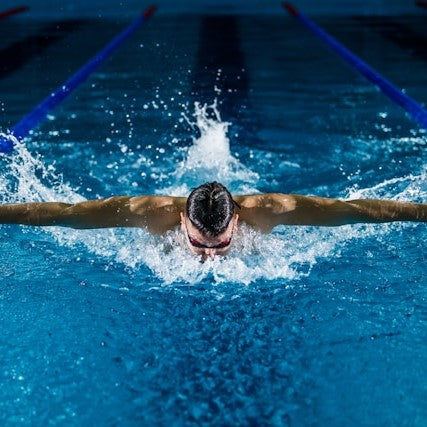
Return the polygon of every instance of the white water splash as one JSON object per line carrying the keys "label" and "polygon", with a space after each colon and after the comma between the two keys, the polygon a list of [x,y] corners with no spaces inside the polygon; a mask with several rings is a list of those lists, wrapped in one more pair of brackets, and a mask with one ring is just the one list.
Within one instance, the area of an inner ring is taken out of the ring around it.
{"label": "white water splash", "polygon": [[193,138],[193,144],[184,151],[184,158],[177,166],[174,176],[175,184],[166,188],[157,190],[157,194],[167,194],[180,196],[187,195],[193,188],[204,182],[210,182],[216,180],[234,191],[244,193],[257,193],[256,185],[259,180],[259,175],[244,165],[230,152],[230,141],[227,134],[230,123],[222,121],[216,101],[211,105],[195,103],[194,122],[187,118],[188,123],[201,135]]}
{"label": "white water splash", "polygon": [[[183,282],[193,284],[209,277],[215,283],[230,282],[248,284],[258,280],[285,280],[284,286],[288,286],[292,281],[309,275],[315,265],[321,260],[336,256],[348,242],[394,230],[399,226],[394,224],[372,225],[352,225],[334,228],[281,226],[272,234],[264,235],[242,224],[234,238],[232,249],[228,255],[203,262],[189,253],[182,234],[177,228],[163,236],[151,236],[143,229],[114,229],[76,230],[57,227],[45,227],[40,230],[66,247],[83,246],[87,248],[88,257],[98,256],[115,263],[120,263],[136,272],[145,265],[159,278],[161,285]],[[77,190],[65,183],[53,166],[45,166],[40,157],[31,155],[24,145],[15,140],[15,150],[12,155],[0,156],[3,172],[0,181],[1,202],[58,201],[78,202],[84,199]],[[206,111],[201,107],[196,112],[201,135],[188,150],[186,157],[176,172],[177,181],[172,191],[187,191],[187,173],[208,174],[210,178],[228,183],[226,177],[231,173],[232,179],[247,180],[249,186],[254,186],[256,175],[231,156],[226,135],[227,126],[221,123],[219,116],[210,119],[206,117]],[[418,175],[414,174],[383,181],[365,189],[349,189],[349,198],[395,198],[401,200],[425,200],[427,196],[426,181],[426,168]],[[217,163],[208,161],[203,150],[205,143],[208,154],[217,153]],[[214,149],[209,145],[214,140],[220,146]]]}
{"label": "white water splash", "polygon": [[386,198],[399,201],[421,202],[425,202],[427,198],[427,166],[424,166],[419,174],[409,174],[405,176],[385,180],[368,188],[350,188],[348,191],[348,199],[373,198]]}
{"label": "white water splash", "polygon": [[2,161],[2,173],[0,179],[0,203],[50,201],[59,201],[75,203],[86,199],[72,189],[70,185],[64,182],[61,174],[57,173],[53,165],[45,166],[40,156],[31,154],[27,149],[24,144],[11,135],[8,135],[0,133],[1,137],[10,139],[14,145],[14,151],[10,154],[0,154],[0,158]]}

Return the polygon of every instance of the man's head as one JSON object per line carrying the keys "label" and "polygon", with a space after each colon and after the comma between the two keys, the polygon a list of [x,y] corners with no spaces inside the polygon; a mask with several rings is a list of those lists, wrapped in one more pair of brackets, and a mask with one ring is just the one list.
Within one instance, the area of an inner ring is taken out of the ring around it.
{"label": "man's head", "polygon": [[213,256],[217,254],[225,254],[229,249],[233,235],[237,229],[237,224],[238,216],[235,212],[235,206],[237,206],[228,190],[222,185],[216,182],[201,185],[192,191],[187,200],[186,212],[181,214],[181,224],[183,232],[185,233],[187,242],[192,252],[199,255],[209,256]]}

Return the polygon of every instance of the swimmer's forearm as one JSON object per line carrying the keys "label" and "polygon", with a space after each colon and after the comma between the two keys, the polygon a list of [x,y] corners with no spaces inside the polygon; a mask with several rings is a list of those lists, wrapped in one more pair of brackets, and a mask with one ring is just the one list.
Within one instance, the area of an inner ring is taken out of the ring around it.
{"label": "swimmer's forearm", "polygon": [[380,223],[400,221],[408,221],[427,222],[427,204],[412,203],[387,200],[363,199],[344,201],[334,199],[313,197],[299,196],[295,196],[295,209],[288,214],[283,215],[284,220],[288,216],[294,220],[296,224],[309,225],[339,226],[341,225],[359,223]]}
{"label": "swimmer's forearm", "polygon": [[427,222],[427,204],[405,202],[401,202],[386,200],[378,200],[360,199],[358,200],[352,200],[345,202],[356,209],[355,219],[360,220],[360,222],[385,222],[404,221]]}
{"label": "swimmer's forearm", "polygon": [[71,205],[67,203],[51,202],[47,202],[43,203],[30,203],[8,204],[0,205],[0,224],[15,224],[40,226],[49,225],[59,225],[62,216],[62,212]]}
{"label": "swimmer's forearm", "polygon": [[75,228],[97,228],[127,226],[130,221],[127,206],[130,197],[123,196],[97,200],[87,201],[73,204],[57,202],[24,203],[0,205],[0,223],[5,224],[15,224],[35,226],[61,226]]}

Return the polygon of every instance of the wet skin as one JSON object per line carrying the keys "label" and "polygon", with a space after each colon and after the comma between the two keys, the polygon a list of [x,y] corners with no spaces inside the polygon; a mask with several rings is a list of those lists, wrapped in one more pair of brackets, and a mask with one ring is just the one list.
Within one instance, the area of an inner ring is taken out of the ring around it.
{"label": "wet skin", "polygon": [[378,223],[400,221],[427,222],[427,204],[373,199],[342,200],[293,194],[268,193],[251,195],[237,195],[232,197],[240,206],[226,230],[218,236],[206,236],[197,229],[185,215],[187,198],[167,196],[115,196],[105,199],[90,200],[78,203],[46,202],[7,204],[0,205],[0,224],[18,224],[40,226],[62,226],[80,229],[122,227],[131,227],[146,228],[150,233],[161,234],[180,225],[189,249],[193,254],[207,258],[226,254],[231,247],[238,220],[262,232],[269,232],[278,225],[313,226],[336,226],[359,223]]}
{"label": "wet skin", "polygon": [[235,214],[228,225],[227,229],[222,233],[217,236],[212,236],[206,235],[199,231],[191,222],[185,213],[181,211],[180,215],[181,219],[181,230],[184,234],[186,243],[191,253],[198,256],[202,256],[202,259],[212,258],[218,255],[226,255],[231,248],[233,236],[236,234],[239,215]]}

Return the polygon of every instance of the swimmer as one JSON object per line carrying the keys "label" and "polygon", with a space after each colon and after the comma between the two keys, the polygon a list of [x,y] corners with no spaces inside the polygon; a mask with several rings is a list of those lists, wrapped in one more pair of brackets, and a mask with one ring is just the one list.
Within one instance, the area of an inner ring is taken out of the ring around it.
{"label": "swimmer", "polygon": [[427,204],[365,199],[342,201],[334,199],[293,194],[270,193],[262,194],[232,196],[224,186],[216,182],[204,184],[194,189],[188,197],[154,196],[117,196],[104,199],[86,201],[73,204],[57,202],[25,203],[0,205],[0,223],[42,226],[62,226],[83,229],[115,227],[145,227],[150,233],[161,234],[180,225],[190,252],[205,258],[226,254],[232,245],[239,221],[243,222],[263,232],[269,232],[277,225],[336,226],[358,223],[378,223],[400,221],[412,221],[427,222]]}

